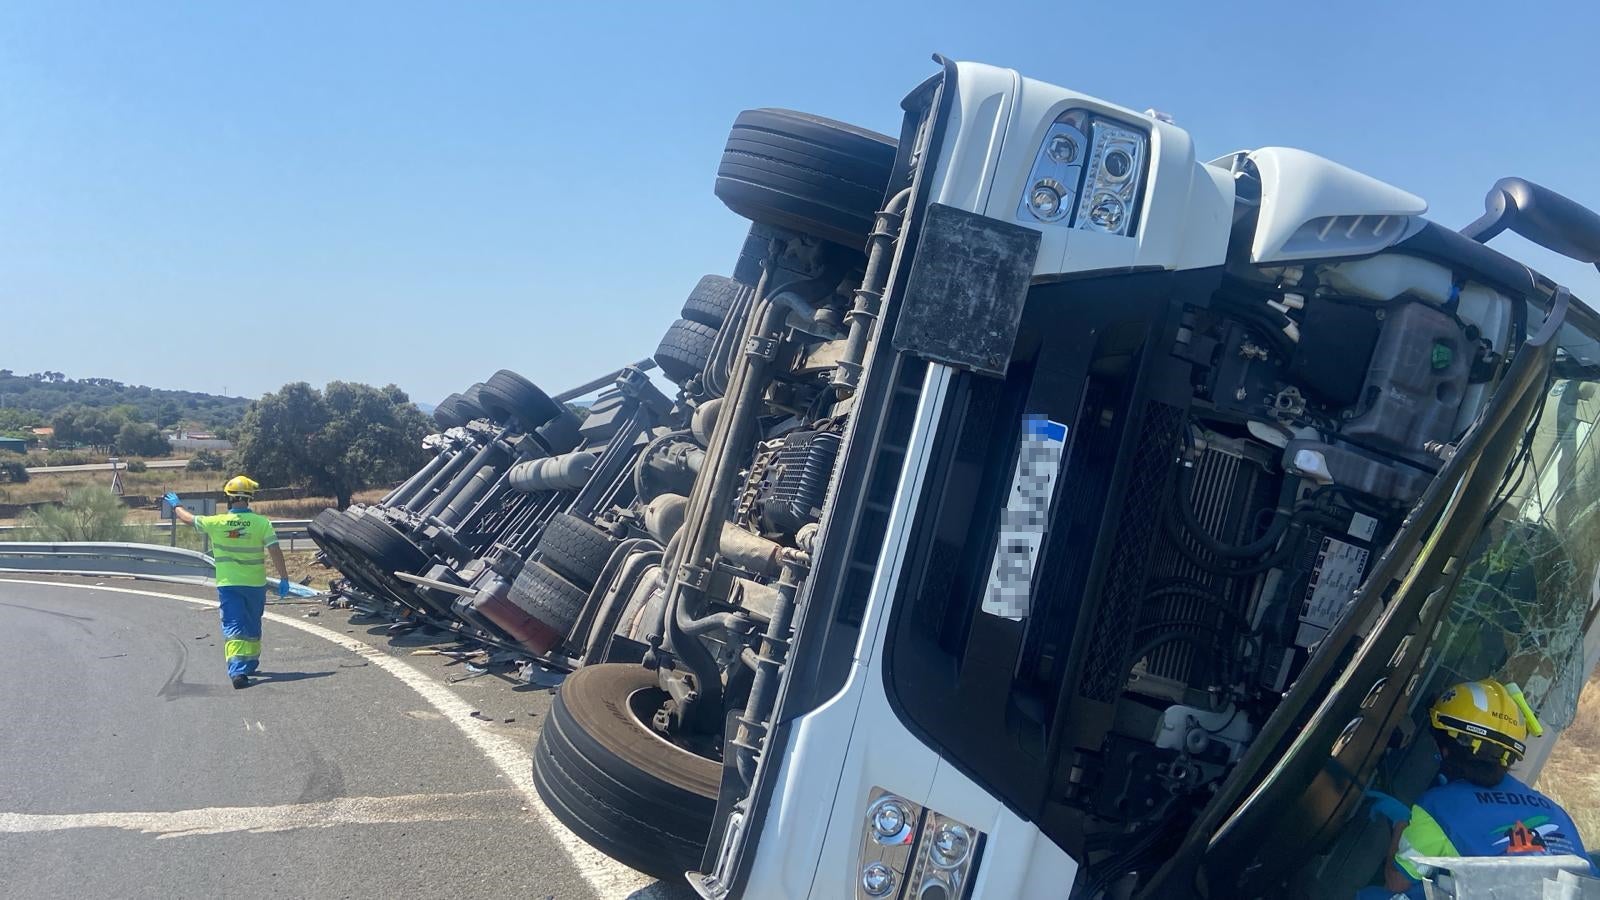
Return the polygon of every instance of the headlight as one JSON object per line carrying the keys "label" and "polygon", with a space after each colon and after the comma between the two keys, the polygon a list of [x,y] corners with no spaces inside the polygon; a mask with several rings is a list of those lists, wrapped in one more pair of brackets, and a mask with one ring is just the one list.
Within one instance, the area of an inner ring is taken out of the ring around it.
{"label": "headlight", "polygon": [[1020,200],[1017,215],[1023,221],[1058,224],[1110,234],[1129,235],[1135,232],[1137,204],[1144,179],[1149,135],[1132,125],[1077,109],[1065,111],[1047,130]]}
{"label": "headlight", "polygon": [[979,856],[983,833],[957,820],[911,802],[879,788],[873,788],[867,805],[857,890],[858,900],[958,900],[966,896]]}

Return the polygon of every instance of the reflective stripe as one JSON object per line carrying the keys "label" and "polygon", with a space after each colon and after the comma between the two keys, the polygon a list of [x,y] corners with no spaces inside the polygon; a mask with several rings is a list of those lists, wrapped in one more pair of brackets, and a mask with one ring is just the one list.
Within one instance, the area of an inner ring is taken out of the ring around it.
{"label": "reflective stripe", "polygon": [[1460,853],[1439,824],[1429,812],[1420,806],[1413,806],[1411,810],[1412,817],[1402,835],[1399,850],[1396,855],[1396,863],[1410,877],[1420,881],[1423,876],[1418,867],[1413,861],[1416,857],[1459,857]]}
{"label": "reflective stripe", "polygon": [[225,642],[225,659],[231,659],[240,658],[251,659],[260,657],[261,643],[259,639],[252,640],[238,639],[230,639]]}
{"label": "reflective stripe", "polygon": [[1474,704],[1478,710],[1485,712],[1489,712],[1488,697],[1484,685],[1478,682],[1471,682],[1466,685],[1472,698]]}

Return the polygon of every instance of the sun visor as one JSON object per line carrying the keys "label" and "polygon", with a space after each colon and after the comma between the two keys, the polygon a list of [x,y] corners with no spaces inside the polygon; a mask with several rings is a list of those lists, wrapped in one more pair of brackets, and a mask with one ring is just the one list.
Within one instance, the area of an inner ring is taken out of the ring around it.
{"label": "sun visor", "polygon": [[1251,152],[1247,157],[1259,174],[1261,186],[1260,208],[1252,249],[1252,262],[1259,264],[1306,259],[1366,255],[1386,249],[1422,227],[1427,205],[1422,199],[1410,193],[1306,151],[1290,148],[1268,147]]}

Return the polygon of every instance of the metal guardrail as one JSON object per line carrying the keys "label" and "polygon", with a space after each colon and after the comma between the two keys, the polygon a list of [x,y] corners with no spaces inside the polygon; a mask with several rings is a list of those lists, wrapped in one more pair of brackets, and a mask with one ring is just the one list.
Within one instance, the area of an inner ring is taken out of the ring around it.
{"label": "metal guardrail", "polygon": [[[0,542],[0,572],[113,576],[128,576],[191,583],[210,583],[214,577],[214,560],[199,551],[148,544],[112,542]],[[291,583],[290,595],[299,598],[317,597],[320,592],[305,586]]]}
{"label": "metal guardrail", "polygon": [[107,542],[0,542],[0,572],[66,573],[92,575],[129,575],[200,582],[211,580],[214,571],[212,558],[197,551],[146,544]]}
{"label": "metal guardrail", "polygon": [[[274,530],[280,540],[289,540],[310,539],[308,528],[311,520],[304,519],[300,520],[273,520]],[[127,523],[124,528],[148,528],[163,535],[170,534],[174,523],[169,520],[155,523]],[[0,526],[0,539],[9,534],[17,534],[25,530],[26,526]]]}

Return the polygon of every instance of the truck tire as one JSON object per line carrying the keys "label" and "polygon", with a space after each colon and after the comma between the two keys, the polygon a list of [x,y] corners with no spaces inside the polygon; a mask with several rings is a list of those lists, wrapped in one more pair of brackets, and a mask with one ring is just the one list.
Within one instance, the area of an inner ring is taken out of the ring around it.
{"label": "truck tire", "polygon": [[534,563],[524,566],[513,583],[510,592],[512,602],[534,619],[546,626],[550,631],[528,644],[536,653],[545,653],[566,637],[577,621],[588,599],[588,592],[545,565]]}
{"label": "truck tire", "polygon": [[579,517],[566,513],[560,513],[553,517],[545,526],[538,543],[539,561],[575,584],[587,590],[593,587],[610,557],[616,543],[610,535]]}
{"label": "truck tire", "polygon": [[875,214],[883,203],[896,154],[897,142],[889,137],[845,123],[790,110],[758,109],[741,112],[735,120],[718,168],[714,193],[733,211],[756,222],[780,227],[859,250],[864,248]]}
{"label": "truck tire", "polygon": [[355,554],[350,547],[344,533],[348,516],[343,511],[329,508],[320,512],[308,525],[308,532],[317,545],[341,573],[365,591],[371,592],[371,587],[361,575],[357,566],[353,565]]}
{"label": "truck tire", "polygon": [[499,425],[517,423],[526,431],[532,431],[561,415],[562,407],[531,382],[510,370],[500,370],[484,382],[477,390],[477,402]]}
{"label": "truck tire", "polygon": [[678,319],[665,333],[653,357],[666,377],[680,385],[701,373],[709,360],[717,332],[716,328],[684,319]]}
{"label": "truck tire", "polygon": [[381,596],[414,608],[418,607],[420,602],[409,585],[394,576],[395,572],[417,573],[429,564],[430,557],[409,538],[384,520],[368,515],[349,516],[342,526],[343,536],[349,549],[360,557],[357,562],[364,580],[378,589]]}
{"label": "truck tire", "polygon": [[663,699],[654,672],[629,664],[597,664],[578,669],[562,683],[534,751],[533,774],[537,791],[558,819],[593,846],[630,867],[670,882],[680,882],[685,872],[699,868],[717,804],[722,765],[666,742],[641,719],[640,710],[652,710]]}
{"label": "truck tire", "polygon": [[331,508],[320,511],[308,524],[307,529],[309,535],[320,549],[327,550],[333,545],[333,539],[329,531],[330,521],[339,515],[340,511]]}
{"label": "truck tire", "polygon": [[442,400],[436,407],[433,414],[435,422],[444,428],[460,427],[474,420],[483,418],[487,415],[483,409],[460,394],[453,393]]}
{"label": "truck tire", "polygon": [[682,309],[682,318],[714,328],[720,328],[730,313],[743,287],[733,279],[721,275],[704,275],[690,293]]}

